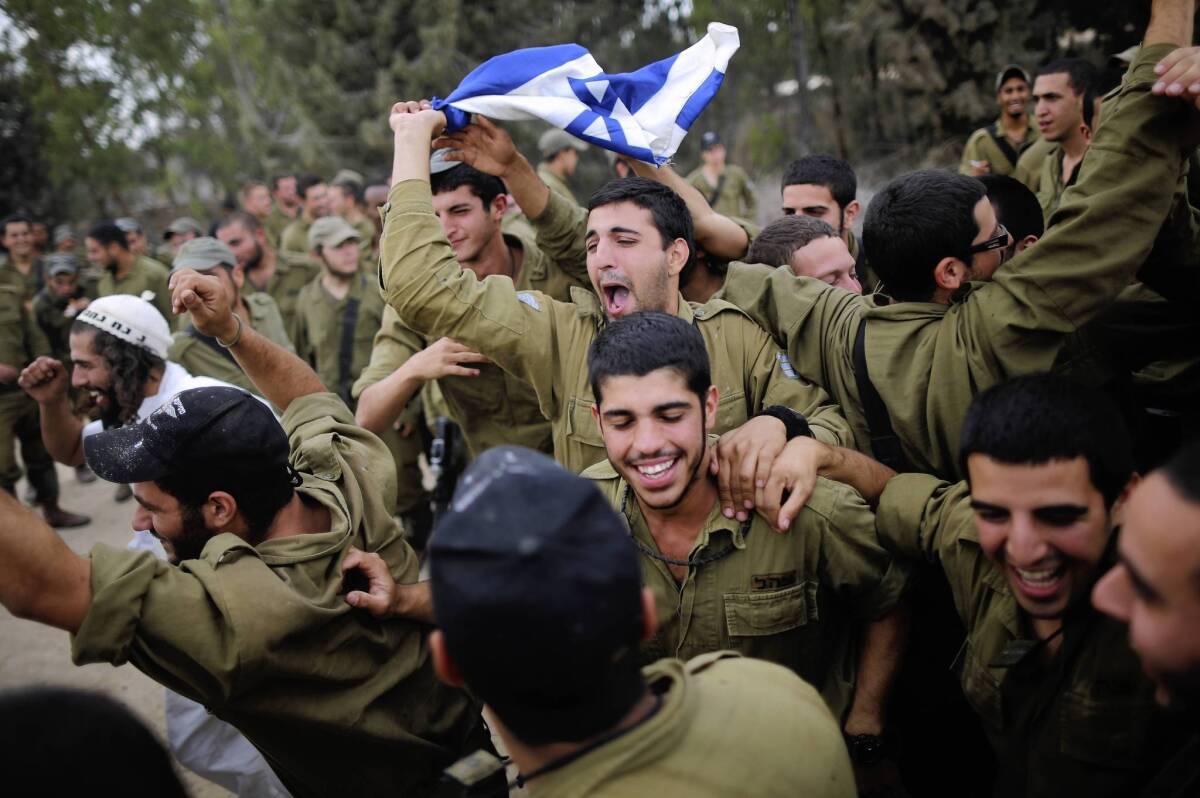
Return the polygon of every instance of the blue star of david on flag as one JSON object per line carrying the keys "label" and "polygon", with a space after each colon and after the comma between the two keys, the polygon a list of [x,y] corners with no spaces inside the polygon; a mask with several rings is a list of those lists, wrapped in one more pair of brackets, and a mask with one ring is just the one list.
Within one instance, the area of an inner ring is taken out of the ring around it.
{"label": "blue star of david on flag", "polygon": [[719,89],[731,58],[740,45],[737,28],[719,23],[710,23],[706,36],[684,51],[630,73],[606,74],[584,47],[574,44],[522,49],[491,58],[471,72],[447,98],[433,100],[433,107],[446,113],[449,132],[465,127],[474,113],[501,120],[541,119],[597,146],[658,166],[670,160],[691,126]]}

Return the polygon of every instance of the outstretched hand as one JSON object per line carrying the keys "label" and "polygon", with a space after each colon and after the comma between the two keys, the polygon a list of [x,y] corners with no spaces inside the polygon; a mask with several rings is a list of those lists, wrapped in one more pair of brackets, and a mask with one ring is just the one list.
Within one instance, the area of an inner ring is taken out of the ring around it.
{"label": "outstretched hand", "polygon": [[355,570],[367,581],[367,590],[352,590],[347,593],[345,599],[350,606],[366,610],[373,616],[380,619],[401,618],[427,623],[434,623],[430,583],[397,584],[385,560],[377,553],[364,552],[355,548],[350,548],[342,563],[343,578],[349,578]]}
{"label": "outstretched hand", "polygon": [[476,115],[472,124],[456,132],[440,136],[433,143],[435,147],[451,149],[445,156],[445,160],[462,162],[484,173],[503,178],[520,156],[509,134],[489,119]]}

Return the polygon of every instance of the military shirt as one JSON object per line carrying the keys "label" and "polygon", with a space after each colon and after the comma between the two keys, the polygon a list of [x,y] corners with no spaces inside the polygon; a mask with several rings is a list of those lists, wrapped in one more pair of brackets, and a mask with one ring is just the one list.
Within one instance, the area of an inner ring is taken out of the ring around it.
{"label": "military shirt", "polygon": [[[571,288],[572,304],[560,302],[538,291],[518,291],[511,281],[493,276],[482,281],[458,264],[432,208],[429,182],[408,179],[392,186],[381,246],[381,274],[385,297],[404,323],[430,341],[445,335],[489,357],[498,366],[534,388],[543,414],[551,420],[556,460],[576,473],[606,457],[603,442],[591,413],[594,400],[588,378],[586,352],[605,319],[598,299],[589,289]],[[679,296],[677,316],[695,325],[705,339],[712,363],[712,376],[720,396],[715,428],[719,433],[735,428],[766,406],[782,404],[805,414],[817,437],[838,445],[848,433],[844,421],[823,390],[796,377],[787,359],[760,328],[729,303],[715,302],[692,306]]]}
{"label": "military shirt", "polygon": [[[986,127],[974,131],[968,139],[963,152],[959,168],[960,174],[972,175],[971,161],[987,161],[989,165],[989,173],[997,175],[1012,175],[1016,170],[1020,158],[1040,137],[1039,129],[1027,117],[1025,138],[1019,143],[1013,141],[1006,136],[1001,118]],[[996,136],[1006,142],[1012,154],[1012,159],[996,141]]]}
{"label": "military shirt", "polygon": [[688,175],[686,180],[700,192],[713,210],[722,215],[729,217],[742,217],[753,220],[757,218],[758,202],[755,187],[746,172],[740,166],[729,164],[724,168],[717,185],[710,184],[702,166],[697,168]]}
{"label": "military shirt", "polygon": [[308,255],[299,255],[277,252],[275,268],[263,289],[259,289],[253,282],[248,272],[243,283],[242,295],[246,296],[261,292],[267,294],[275,301],[286,330],[290,330],[294,322],[296,303],[301,289],[319,275],[320,267],[312,261]]}
{"label": "military shirt", "polygon": [[37,324],[49,343],[51,356],[66,363],[69,359],[69,333],[77,314],[69,308],[69,300],[52,292],[49,287],[45,287],[33,298],[32,313]]}
{"label": "military shirt", "polygon": [[1041,173],[1043,161],[1058,147],[1057,143],[1038,137],[1022,154],[1013,173],[1013,177],[1023,183],[1036,195],[1040,186]]}
{"label": "military shirt", "polygon": [[281,420],[291,446],[290,462],[303,480],[296,492],[330,512],[331,530],[272,539],[253,546],[231,533],[209,539],[199,558],[173,566],[147,552],[98,545],[91,550],[91,605],[71,644],[75,663],[130,663],[163,685],[200,703],[244,734],[262,753],[294,796],[432,795],[440,769],[483,744],[478,707],[461,691],[446,687],[435,676],[421,626],[402,620],[380,621],[346,603],[341,563],[351,546],[381,554],[399,582],[416,582],[419,565],[392,517],[396,487],[389,454],[376,437],[356,426],[347,408],[332,394],[316,394],[293,400]]}
{"label": "military shirt", "polygon": [[[492,364],[480,364],[477,377],[447,377],[431,382],[421,391],[422,402],[429,416],[448,416],[459,426],[471,457],[497,445],[514,444],[553,454],[553,442],[550,423],[542,413],[536,395],[530,385]],[[428,341],[403,324],[395,310],[390,307],[384,309],[382,325],[375,338],[369,363],[352,389],[356,399],[367,388],[390,375],[412,356],[428,346]],[[569,300],[571,287],[587,284],[558,270],[536,246],[530,236],[505,235],[508,247],[520,247],[524,254],[515,287],[521,291],[539,291],[554,299]]]}
{"label": "military shirt", "polygon": [[1083,167],[1082,160],[1076,167],[1069,181],[1064,184],[1062,177],[1064,151],[1057,144],[1041,162],[1039,177],[1037,183],[1036,195],[1048,227],[1053,213],[1059,206],[1065,191],[1080,178]]}
{"label": "military shirt", "polygon": [[[1090,607],[1088,589],[1064,616],[1061,648],[1046,662],[1001,571],[987,559],[980,546],[966,483],[949,484],[926,475],[908,474],[892,478],[882,495],[877,520],[879,537],[900,555],[940,563],[968,637],[956,664],[966,698],[980,717],[998,758],[995,795],[1028,798],[1074,795],[1096,798],[1132,795],[1183,741],[1178,728],[1154,702],[1154,684],[1143,674],[1139,659],[1128,643],[1128,627]],[[1096,569],[1097,577],[1113,564],[1112,552]]]}
{"label": "military shirt", "polygon": [[659,709],[643,722],[564,764],[527,782],[528,792],[536,798],[631,798],[651,795],[660,798],[716,798],[752,794],[761,798],[854,798],[856,794],[853,772],[840,729],[812,687],[779,666],[721,651],[685,662],[666,658],[643,669],[649,688],[662,699]]}
{"label": "military shirt", "polygon": [[[257,395],[262,395],[228,350],[220,346],[213,337],[203,335],[189,325],[188,329],[175,332],[168,353],[168,360],[181,364],[191,375],[211,377],[241,388]],[[242,297],[249,310],[251,327],[269,340],[290,352],[294,351],[278,309],[270,296],[264,293],[256,293]]]}
{"label": "military shirt", "polygon": [[566,180],[558,175],[549,168],[546,164],[542,163],[537,166],[537,173],[539,177],[552,191],[573,202],[577,202],[575,196]]}
{"label": "military shirt", "polygon": [[[336,299],[323,287],[320,275],[302,289],[298,298],[291,336],[297,354],[312,365],[325,386],[349,402],[351,386],[369,362],[373,338],[381,326],[384,303],[367,275],[359,271],[354,277],[345,298]],[[343,364],[343,338],[346,315],[352,299],[358,303],[357,318],[351,331],[352,340],[347,343],[349,355],[348,362]]]}
{"label": "military shirt", "polygon": [[302,214],[298,214],[284,229],[280,239],[279,251],[295,254],[307,255],[310,251],[308,240],[308,231],[311,226],[311,222],[307,221]]}
{"label": "military shirt", "polygon": [[[835,716],[841,717],[852,697],[857,668],[860,622],[879,618],[894,608],[906,587],[907,575],[876,539],[874,516],[860,496],[846,485],[819,478],[812,495],[786,534],[779,534],[760,514],[754,514],[748,524],[725,517],[716,502],[687,559],[720,558],[689,568],[682,585],[663,562],[641,551],[643,584],[654,591],[659,625],[654,637],[643,644],[643,657],[647,662],[663,657],[689,658],[726,648],[788,667],[817,688]],[[659,552],[633,492],[607,460],[583,472],[625,518],[634,538],[653,551]]]}
{"label": "military shirt", "polygon": [[268,242],[274,251],[279,251],[282,235],[285,228],[294,221],[295,217],[291,217],[282,212],[277,205],[273,203],[270,213],[262,223]]}
{"label": "military shirt", "polygon": [[777,337],[798,373],[827,388],[841,407],[854,433],[854,447],[876,457],[856,381],[853,353],[860,322],[866,318],[865,351],[869,379],[883,401],[904,455],[914,469],[952,479],[962,478],[957,461],[962,421],[974,395],[1013,376],[1050,370],[1069,336],[1105,309],[1129,283],[1150,252],[1173,198],[1163,187],[1177,185],[1181,164],[1174,123],[1181,108],[1148,92],[1155,79],[1153,66],[1170,47],[1143,48],[1130,79],[1106,102],[1105,120],[1085,159],[1086,170],[1077,184],[1066,192],[1051,228],[1040,242],[999,267],[990,282],[968,284],[947,305],[930,302],[891,302],[885,297],[866,298],[790,272],[757,265],[731,264],[720,298],[735,304]]}
{"label": "military shirt", "polygon": [[171,297],[168,285],[169,273],[166,267],[157,261],[145,256],[138,256],[134,261],[130,269],[123,278],[117,278],[111,270],[105,270],[98,283],[98,295],[102,297],[117,294],[126,294],[140,297],[146,290],[154,294],[150,301],[170,325],[175,318],[171,305]]}
{"label": "military shirt", "polygon": [[[26,278],[9,261],[0,265],[0,364],[8,365],[20,370],[39,356],[51,355],[51,344],[36,322],[33,312],[26,307]],[[21,391],[15,381],[9,384],[0,384],[0,391]]]}

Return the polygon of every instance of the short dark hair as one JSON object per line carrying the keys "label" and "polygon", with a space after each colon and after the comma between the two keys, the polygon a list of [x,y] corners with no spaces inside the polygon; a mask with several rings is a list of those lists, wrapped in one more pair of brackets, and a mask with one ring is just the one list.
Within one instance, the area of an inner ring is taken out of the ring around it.
{"label": "short dark hair", "polygon": [[6,235],[8,225],[22,223],[29,225],[31,230],[33,226],[33,220],[27,215],[20,213],[14,213],[4,217],[0,224],[0,235]]}
{"label": "short dark hair", "polygon": [[293,173],[279,173],[272,176],[270,180],[270,187],[273,193],[279,190],[279,183],[284,180],[290,178],[295,179],[296,175]]}
{"label": "short dark hair", "polygon": [[711,382],[709,357],[703,337],[693,325],[673,315],[655,311],[644,311],[615,320],[603,327],[589,347],[588,356],[589,379],[597,404],[601,401],[601,385],[607,378],[622,376],[641,377],[661,369],[671,369],[683,377],[688,389],[698,396],[702,405]]}
{"label": "short dark hair", "polygon": [[244,199],[253,190],[260,187],[270,190],[265,182],[255,179],[244,182],[238,193],[240,198]]}
{"label": "short dark hair", "polygon": [[211,460],[189,460],[189,463],[154,482],[158,487],[178,500],[183,511],[197,513],[213,492],[221,491],[230,494],[237,503],[237,509],[245,519],[249,528],[248,540],[253,546],[262,541],[275,517],[291,500],[294,490],[290,474],[285,470],[264,470],[259,463],[230,463],[227,459]]}
{"label": "short dark hair", "polygon": [[857,179],[854,171],[845,160],[826,155],[810,155],[791,162],[785,169],[782,186],[810,184],[824,186],[828,188],[834,200],[842,209],[855,200],[857,191]]}
{"label": "short dark hair", "polygon": [[434,195],[453,191],[462,186],[468,186],[472,194],[479,198],[484,208],[489,208],[496,197],[507,192],[505,185],[499,178],[485,173],[466,164],[461,164],[455,167],[431,176],[431,190]]}
{"label": "short dark hair", "polygon": [[348,197],[357,205],[363,204],[364,188],[360,183],[350,180],[342,180],[331,184],[331,187],[340,190],[344,195]]}
{"label": "short dark hair", "polygon": [[[187,795],[173,768],[171,759],[159,738],[127,708],[105,695],[63,687],[32,687],[0,692],[0,762],[15,772],[18,767],[31,776],[36,775],[39,795],[104,795],[183,797]],[[133,768],[126,766],[129,760],[139,763]]]}
{"label": "short dark hair", "polygon": [[213,230],[214,235],[220,230],[228,227],[234,224],[241,224],[249,233],[253,234],[263,227],[261,223],[255,216],[244,211],[235,211],[219,219],[214,223]]}
{"label": "short dark hair", "polygon": [[978,179],[943,170],[923,170],[895,178],[874,196],[864,217],[863,246],[870,255],[871,265],[894,298],[909,301],[929,301],[935,290],[934,268],[945,257],[969,258],[967,251],[980,229],[974,215],[975,206],[985,195],[985,187]]}
{"label": "short dark hair", "polygon": [[121,248],[128,251],[129,247],[126,235],[112,220],[103,220],[94,224],[89,230],[86,237],[91,238],[104,247],[115,243]]}
{"label": "short dark hair", "polygon": [[306,198],[308,191],[315,186],[325,184],[326,180],[314,174],[306,174],[297,178],[296,190],[299,197]]}
{"label": "short dark hair", "polygon": [[1035,194],[1025,185],[1011,176],[992,174],[988,174],[977,178],[984,184],[987,196],[995,210],[998,221],[1006,228],[1017,242],[1030,235],[1040,238],[1044,232],[1044,218],[1041,207]]}
{"label": "short dark hair", "polygon": [[71,326],[70,335],[87,333],[92,335],[91,346],[96,355],[104,360],[109,369],[111,377],[111,389],[117,400],[115,407],[106,407],[102,414],[102,421],[105,427],[118,426],[135,421],[144,398],[144,387],[152,372],[165,368],[165,361],[144,348],[122,340],[111,334],[81,320],[75,320]]}
{"label": "short dark hair", "polygon": [[694,250],[694,231],[692,218],[684,202],[672,189],[657,182],[640,176],[631,176],[610,181],[594,192],[588,203],[588,212],[604,206],[624,202],[629,202],[650,212],[656,228],[661,236],[664,251],[677,239],[683,239],[688,247],[688,264],[692,261]]}
{"label": "short dark hair", "polygon": [[1085,59],[1074,57],[1054,59],[1038,69],[1034,79],[1045,75],[1065,73],[1068,77],[1068,84],[1075,94],[1082,97],[1092,88],[1097,81],[1099,76],[1098,69]]}
{"label": "short dark hair", "polygon": [[1120,412],[1106,396],[1057,375],[1036,374],[1016,378],[992,387],[977,396],[968,410],[963,427],[959,463],[963,475],[969,478],[967,463],[970,454],[981,454],[1003,463],[1017,465],[1039,465],[1059,460],[1086,459],[1092,485],[1101,493],[1109,507],[1113,505],[1133,475],[1135,468],[1131,438]]}
{"label": "short dark hair", "polygon": [[772,266],[784,266],[789,264],[794,253],[816,239],[839,236],[837,231],[825,221],[811,217],[797,214],[782,217],[770,223],[754,238],[745,257],[745,262],[764,264]]}
{"label": "short dark hair", "polygon": [[1161,469],[1164,476],[1176,491],[1183,497],[1193,503],[1200,503],[1200,440],[1193,440],[1181,449],[1166,462]]}

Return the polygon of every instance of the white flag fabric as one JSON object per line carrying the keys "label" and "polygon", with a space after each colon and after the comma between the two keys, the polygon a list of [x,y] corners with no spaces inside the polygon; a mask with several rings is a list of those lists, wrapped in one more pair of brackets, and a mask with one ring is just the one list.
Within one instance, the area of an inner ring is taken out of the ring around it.
{"label": "white flag fabric", "polygon": [[740,45],[737,28],[719,23],[710,23],[706,36],[684,51],[631,73],[606,74],[584,47],[574,44],[522,49],[491,58],[472,71],[447,98],[433,100],[433,107],[446,113],[449,132],[467,126],[472,112],[500,120],[541,119],[597,146],[649,163],[664,164],[676,151],[694,121],[720,88],[730,59]]}

